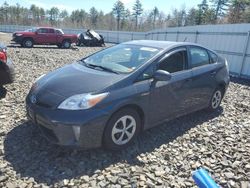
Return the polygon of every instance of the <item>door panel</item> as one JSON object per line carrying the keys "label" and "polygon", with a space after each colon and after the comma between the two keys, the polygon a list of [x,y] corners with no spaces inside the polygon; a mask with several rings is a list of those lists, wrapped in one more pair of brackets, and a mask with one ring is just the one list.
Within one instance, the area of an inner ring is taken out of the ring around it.
{"label": "door panel", "polygon": [[49,43],[48,33],[48,29],[44,28],[39,28],[41,29],[38,29],[36,36],[36,43],[43,44]]}
{"label": "door panel", "polygon": [[150,119],[152,124],[168,119],[171,119],[185,112],[185,110],[189,109],[190,104],[189,101],[190,89],[191,79],[192,75],[191,70],[186,70],[172,74],[172,76],[171,80],[167,81],[161,81],[153,82],[151,83],[150,96],[151,116],[150,114],[151,119]]}
{"label": "door panel", "polygon": [[207,50],[201,47],[193,46],[191,46],[187,49],[189,49],[190,61],[190,65],[192,68],[192,78],[193,76],[192,85],[192,102],[193,106],[191,106],[195,109],[200,109],[206,107],[209,103],[212,94],[215,89],[216,85],[216,79],[215,77],[217,72],[215,63],[211,64],[210,65],[210,60],[209,55]]}
{"label": "door panel", "polygon": [[49,31],[47,34],[47,42],[51,44],[56,44],[57,38],[56,34],[54,30],[55,29],[51,29],[47,30]]}
{"label": "door panel", "polygon": [[215,78],[217,70],[216,68],[216,64],[211,64],[207,65],[198,67],[192,69],[193,80],[192,83],[193,103],[194,107],[196,107],[203,106],[203,107],[207,106],[209,102],[213,92],[215,90],[216,86],[216,78]]}

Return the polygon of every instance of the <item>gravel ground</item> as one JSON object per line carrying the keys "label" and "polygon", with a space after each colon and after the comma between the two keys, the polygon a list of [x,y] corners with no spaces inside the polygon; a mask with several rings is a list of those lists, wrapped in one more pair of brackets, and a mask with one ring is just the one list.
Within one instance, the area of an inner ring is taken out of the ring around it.
{"label": "gravel ground", "polygon": [[[222,187],[250,187],[250,82],[241,80],[233,79],[220,110],[210,114],[205,111],[200,111],[166,123],[141,134],[134,144],[123,151],[113,153],[100,149],[87,151],[71,150],[52,145],[41,137],[35,126],[28,122],[25,113],[25,106],[24,99],[35,79],[41,75],[81,57],[102,49],[96,48],[81,47],[79,51],[59,49],[52,47],[38,47],[31,49],[27,49],[10,46],[8,50],[9,56],[15,64],[16,80],[13,84],[6,86],[7,94],[0,99],[0,187],[44,187],[162,187],[195,187],[194,183],[191,177],[191,172],[201,166],[205,167]],[[10,40],[10,35],[0,35],[0,41],[8,45]]]}

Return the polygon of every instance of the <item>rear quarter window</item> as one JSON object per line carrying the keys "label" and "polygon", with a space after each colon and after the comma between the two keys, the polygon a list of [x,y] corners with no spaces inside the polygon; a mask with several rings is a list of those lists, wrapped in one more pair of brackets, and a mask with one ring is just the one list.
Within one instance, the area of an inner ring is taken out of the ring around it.
{"label": "rear quarter window", "polygon": [[218,56],[214,53],[210,51],[208,51],[210,58],[210,63],[214,63],[218,62]]}

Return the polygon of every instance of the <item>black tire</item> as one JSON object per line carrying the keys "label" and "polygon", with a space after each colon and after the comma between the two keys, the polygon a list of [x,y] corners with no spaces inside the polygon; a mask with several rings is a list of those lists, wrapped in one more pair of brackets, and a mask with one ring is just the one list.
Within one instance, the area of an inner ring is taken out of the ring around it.
{"label": "black tire", "polygon": [[[103,139],[103,144],[106,149],[113,150],[120,150],[128,146],[135,138],[139,132],[141,127],[141,119],[137,111],[131,108],[125,108],[120,110],[113,114],[111,118],[108,122],[105,129]],[[127,127],[131,126],[135,121],[135,126],[133,126],[125,131],[114,133],[113,130],[115,131],[115,126],[121,128],[122,128],[121,123],[122,122],[121,118],[129,118],[125,120],[125,123]],[[124,143],[117,144],[114,140],[114,139],[118,142],[119,138],[121,138],[122,136],[121,142],[123,142]],[[132,133],[131,136],[128,136],[127,132]],[[132,117],[134,119],[129,119]]]}
{"label": "black tire", "polygon": [[26,48],[32,48],[34,43],[33,40],[34,39],[28,38],[24,39],[22,42],[22,46]]}
{"label": "black tire", "polygon": [[221,87],[217,87],[219,88],[216,88],[210,100],[208,110],[211,111],[216,111],[220,106],[222,99],[223,99],[224,91]]}
{"label": "black tire", "polygon": [[62,48],[62,44],[57,44],[58,49],[59,48]]}
{"label": "black tire", "polygon": [[5,89],[1,84],[0,86],[0,99],[5,98],[5,97],[7,93],[6,87]]}
{"label": "black tire", "polygon": [[81,46],[81,41],[79,39],[76,44],[76,46]]}
{"label": "black tire", "polygon": [[62,47],[66,49],[70,48],[71,46],[71,41],[69,40],[64,40],[62,44]]}

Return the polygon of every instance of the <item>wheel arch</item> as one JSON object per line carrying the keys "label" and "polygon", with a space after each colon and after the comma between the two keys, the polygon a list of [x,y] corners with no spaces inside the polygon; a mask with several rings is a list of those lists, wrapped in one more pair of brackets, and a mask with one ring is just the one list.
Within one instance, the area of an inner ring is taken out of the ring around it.
{"label": "wheel arch", "polygon": [[33,44],[35,42],[33,38],[31,37],[23,37],[22,42],[22,44],[25,40],[29,39],[33,41]]}
{"label": "wheel arch", "polygon": [[62,40],[62,43],[66,41],[69,41],[71,44],[72,42],[70,38],[66,38]]}
{"label": "wheel arch", "polygon": [[226,83],[222,82],[220,82],[217,87],[221,89],[223,93],[222,92],[222,96],[224,96],[226,89]]}

